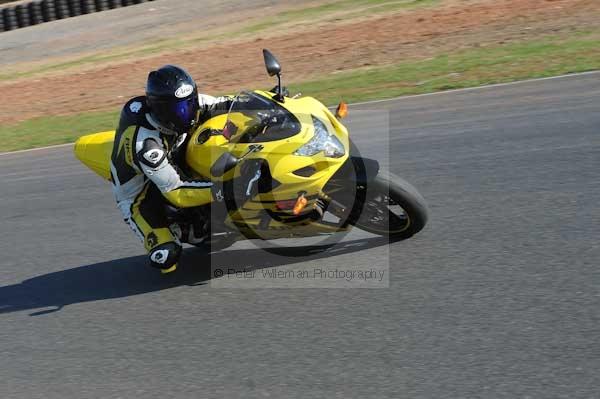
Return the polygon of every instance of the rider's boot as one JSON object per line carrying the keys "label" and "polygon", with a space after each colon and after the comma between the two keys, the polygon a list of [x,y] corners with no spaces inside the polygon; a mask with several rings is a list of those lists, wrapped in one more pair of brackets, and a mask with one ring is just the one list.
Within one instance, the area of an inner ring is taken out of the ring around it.
{"label": "rider's boot", "polygon": [[160,269],[162,274],[168,274],[174,272],[177,268],[177,263],[182,251],[182,246],[175,242],[168,242],[157,246],[150,250],[149,257],[151,266]]}

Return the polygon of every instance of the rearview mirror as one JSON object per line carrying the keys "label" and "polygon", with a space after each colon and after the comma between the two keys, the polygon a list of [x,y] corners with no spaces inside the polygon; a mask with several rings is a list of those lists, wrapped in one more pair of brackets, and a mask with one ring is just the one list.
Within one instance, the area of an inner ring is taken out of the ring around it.
{"label": "rearview mirror", "polygon": [[270,76],[272,76],[279,75],[281,71],[281,67],[278,61],[275,57],[269,50],[265,49],[263,49],[263,55],[266,68],[269,75]]}
{"label": "rearview mirror", "polygon": [[224,175],[224,174],[232,169],[238,164],[239,160],[229,152],[225,152],[216,161],[211,168],[211,174],[216,177],[220,177]]}

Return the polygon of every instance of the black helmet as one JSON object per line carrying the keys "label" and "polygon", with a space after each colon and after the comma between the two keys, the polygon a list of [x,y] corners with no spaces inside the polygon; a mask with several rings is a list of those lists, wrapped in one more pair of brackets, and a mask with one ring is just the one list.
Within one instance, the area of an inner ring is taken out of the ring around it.
{"label": "black helmet", "polygon": [[146,91],[147,103],[150,109],[150,113],[153,119],[163,127],[180,134],[189,132],[199,120],[199,107],[197,86],[192,77],[182,68],[172,65],[166,65],[155,71],[150,72],[147,82]]}

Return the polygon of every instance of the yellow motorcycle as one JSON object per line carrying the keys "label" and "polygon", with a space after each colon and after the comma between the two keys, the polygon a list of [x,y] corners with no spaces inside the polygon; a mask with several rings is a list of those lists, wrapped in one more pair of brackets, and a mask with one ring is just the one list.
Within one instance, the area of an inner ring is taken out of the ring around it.
{"label": "yellow motorcycle", "polygon": [[[204,232],[200,245],[209,245],[213,250],[226,247],[237,241],[247,239],[273,240],[280,238],[321,236],[350,231],[353,225],[368,232],[397,239],[406,239],[420,231],[427,223],[427,209],[424,198],[409,184],[396,176],[380,173],[378,161],[361,157],[355,145],[350,141],[348,131],[340,121],[347,113],[347,106],[342,102],[334,114],[323,104],[311,97],[288,97],[281,83],[281,65],[268,50],[263,50],[267,72],[279,80],[274,91],[244,91],[237,95],[228,113],[211,118],[196,129],[187,143],[183,169],[195,177],[210,178],[215,184],[216,196],[224,201],[195,209],[176,209],[168,205],[168,214],[174,228]],[[106,179],[110,179],[109,167],[114,131],[82,136],[75,145],[75,154],[84,164]],[[251,172],[253,177],[242,186],[238,177]]]}

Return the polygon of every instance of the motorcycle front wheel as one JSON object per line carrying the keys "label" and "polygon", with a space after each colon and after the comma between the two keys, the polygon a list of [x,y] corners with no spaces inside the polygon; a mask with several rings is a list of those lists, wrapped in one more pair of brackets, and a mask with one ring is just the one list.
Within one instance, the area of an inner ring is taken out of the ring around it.
{"label": "motorcycle front wheel", "polygon": [[391,174],[380,174],[368,184],[366,194],[357,196],[363,198],[356,208],[359,212],[358,216],[353,217],[350,223],[362,230],[375,234],[401,240],[409,238],[423,229],[427,222],[428,216],[428,210],[424,199],[412,185],[400,178]]}

